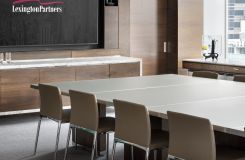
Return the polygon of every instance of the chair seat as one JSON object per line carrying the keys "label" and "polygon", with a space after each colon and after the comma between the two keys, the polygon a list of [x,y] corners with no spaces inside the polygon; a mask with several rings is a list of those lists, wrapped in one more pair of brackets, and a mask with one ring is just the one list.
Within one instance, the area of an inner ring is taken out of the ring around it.
{"label": "chair seat", "polygon": [[219,145],[216,149],[216,156],[217,158],[215,159],[220,160],[245,160],[245,150],[241,150],[229,147],[219,147]]}
{"label": "chair seat", "polygon": [[103,133],[111,131],[114,131],[115,129],[115,118],[109,117],[103,117],[99,119],[99,124],[98,131],[99,133]]}
{"label": "chair seat", "polygon": [[62,123],[69,123],[70,121],[70,116],[71,110],[69,109],[63,109],[62,119]]}
{"label": "chair seat", "polygon": [[164,148],[168,147],[169,143],[169,133],[165,131],[159,130],[152,130],[151,135],[151,142],[150,149],[152,150],[157,149]]}

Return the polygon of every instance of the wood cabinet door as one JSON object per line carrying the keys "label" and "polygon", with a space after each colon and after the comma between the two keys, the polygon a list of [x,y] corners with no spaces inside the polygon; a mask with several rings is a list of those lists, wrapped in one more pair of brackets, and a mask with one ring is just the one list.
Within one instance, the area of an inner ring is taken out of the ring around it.
{"label": "wood cabinet door", "polygon": [[39,82],[39,70],[35,69],[17,69],[13,70],[4,70],[0,71],[0,112],[13,111],[29,109],[37,108],[39,105],[39,96],[38,91],[35,90],[30,88],[30,85]]}
{"label": "wood cabinet door", "polygon": [[114,64],[110,64],[110,78],[128,77],[140,76],[140,73],[141,67],[139,62],[135,63],[128,63]]}
{"label": "wood cabinet door", "polygon": [[76,79],[77,81],[81,80],[85,80],[100,79],[105,79],[109,78],[109,65],[93,65],[91,66],[84,66],[76,67]]}
{"label": "wood cabinet door", "polygon": [[75,68],[73,67],[56,67],[52,68],[44,68],[40,69],[40,83],[47,83],[54,82],[71,81],[75,81]]}

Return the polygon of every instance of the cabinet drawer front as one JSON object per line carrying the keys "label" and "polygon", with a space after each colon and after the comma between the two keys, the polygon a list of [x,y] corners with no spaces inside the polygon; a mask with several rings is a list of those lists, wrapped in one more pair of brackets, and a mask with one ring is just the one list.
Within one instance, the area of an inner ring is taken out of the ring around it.
{"label": "cabinet drawer front", "polygon": [[230,66],[224,66],[224,69],[226,73],[241,74],[245,74],[245,67]]}
{"label": "cabinet drawer front", "polygon": [[201,70],[206,70],[210,71],[219,72],[223,73],[224,71],[224,66],[220,65],[210,64],[202,64],[202,68],[204,68]]}
{"label": "cabinet drawer front", "polygon": [[200,70],[202,68],[202,64],[200,63],[195,63],[187,62],[183,62],[183,68],[187,69],[191,71]]}

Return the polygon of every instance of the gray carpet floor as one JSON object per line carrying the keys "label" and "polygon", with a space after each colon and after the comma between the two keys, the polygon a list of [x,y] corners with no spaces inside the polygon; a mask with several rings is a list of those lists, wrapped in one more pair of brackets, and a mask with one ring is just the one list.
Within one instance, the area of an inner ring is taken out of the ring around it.
{"label": "gray carpet floor", "polygon": [[[21,115],[23,116],[0,117],[0,160],[53,160],[56,136],[57,128],[57,123],[47,119],[43,120],[41,128],[38,147],[36,156],[32,156],[33,152],[36,132],[38,120],[39,117],[36,115]],[[80,147],[76,149],[72,145],[70,142],[70,147],[67,160],[89,160],[91,152],[87,151]],[[63,160],[64,155],[64,151],[68,130],[68,124],[64,124],[61,129],[61,133],[59,146],[58,159]],[[116,154],[118,160],[123,160],[123,145],[118,143]],[[113,133],[110,136],[111,143],[110,144],[110,154],[111,152],[112,143],[113,137]],[[105,156],[101,156],[96,159],[101,160],[106,160]],[[106,154],[102,152],[102,154]]]}

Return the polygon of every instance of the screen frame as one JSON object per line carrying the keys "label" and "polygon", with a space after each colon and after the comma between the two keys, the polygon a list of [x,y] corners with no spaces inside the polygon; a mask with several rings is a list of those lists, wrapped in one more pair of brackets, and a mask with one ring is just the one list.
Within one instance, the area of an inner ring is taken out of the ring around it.
{"label": "screen frame", "polygon": [[98,14],[97,19],[98,17],[98,24],[97,22],[98,28],[98,39],[97,43],[89,43],[71,44],[58,44],[40,45],[20,45],[0,46],[0,52],[20,52],[39,51],[45,51],[72,50],[82,50],[95,49],[104,48],[104,2],[100,0],[98,0],[99,7],[98,10]]}

